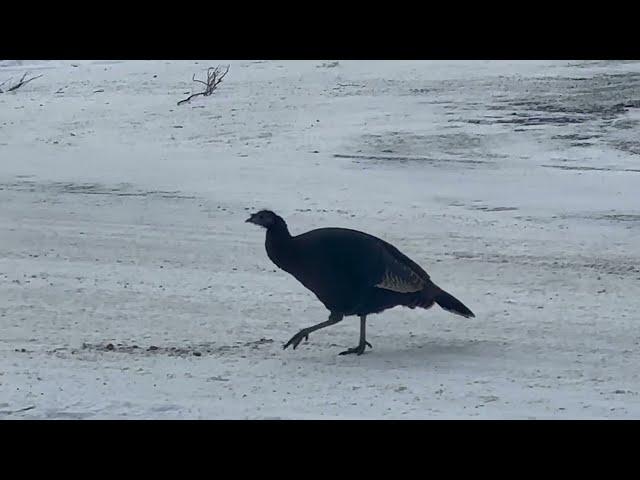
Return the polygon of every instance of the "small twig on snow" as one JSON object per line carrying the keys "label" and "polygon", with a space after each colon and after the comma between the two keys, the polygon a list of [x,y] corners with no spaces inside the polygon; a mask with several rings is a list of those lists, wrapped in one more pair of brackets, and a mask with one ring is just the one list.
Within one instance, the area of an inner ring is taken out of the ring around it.
{"label": "small twig on snow", "polygon": [[15,410],[12,410],[0,411],[0,414],[5,414],[9,415],[23,412],[34,409],[37,407],[34,405]]}
{"label": "small twig on snow", "polygon": [[[43,76],[42,74],[25,80],[27,73],[24,73],[22,77],[19,81],[19,82],[7,88],[6,92],[9,92],[14,91],[34,80]],[[0,83],[0,87],[4,85],[5,83],[9,82],[9,80],[5,80],[7,81]],[[0,93],[4,93],[5,92],[1,89],[0,88]]]}

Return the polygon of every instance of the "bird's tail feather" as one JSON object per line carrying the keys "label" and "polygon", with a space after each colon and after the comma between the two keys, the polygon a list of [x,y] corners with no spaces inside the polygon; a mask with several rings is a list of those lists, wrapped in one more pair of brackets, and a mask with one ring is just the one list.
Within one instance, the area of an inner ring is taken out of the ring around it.
{"label": "bird's tail feather", "polygon": [[457,299],[446,291],[440,289],[440,291],[435,295],[434,299],[437,304],[443,309],[455,314],[460,315],[466,318],[474,318],[475,316],[471,310],[467,308],[464,304]]}

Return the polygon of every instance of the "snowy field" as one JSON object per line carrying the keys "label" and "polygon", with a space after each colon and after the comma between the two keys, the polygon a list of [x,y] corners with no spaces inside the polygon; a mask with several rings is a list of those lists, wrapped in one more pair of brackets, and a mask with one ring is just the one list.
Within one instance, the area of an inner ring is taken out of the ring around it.
{"label": "snowy field", "polygon": [[[44,76],[13,92],[0,94],[0,418],[102,419],[387,418],[640,418],[640,62],[553,62],[199,61],[0,61],[0,82],[29,73]],[[476,319],[463,319],[436,307],[428,311],[397,308],[369,318],[367,335],[374,348],[361,356],[338,356],[339,351],[357,345],[359,326],[356,316],[313,334],[294,351],[281,346],[301,328],[326,320],[328,313],[312,293],[270,262],[264,249],[264,231],[244,222],[250,212],[270,207],[286,219],[293,234],[324,226],[357,228],[386,239],[424,267],[434,280],[474,311]],[[214,94],[177,106],[208,66],[230,63],[230,72]]]}

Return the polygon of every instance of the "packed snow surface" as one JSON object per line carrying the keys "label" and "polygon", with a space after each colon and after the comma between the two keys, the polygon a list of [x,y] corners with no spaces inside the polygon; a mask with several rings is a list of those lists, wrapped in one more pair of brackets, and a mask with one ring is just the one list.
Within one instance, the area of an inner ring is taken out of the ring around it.
{"label": "packed snow surface", "polygon": [[[0,418],[306,419],[565,418],[640,418],[640,62],[529,61],[326,61],[0,61],[0,81],[20,78],[25,71],[41,77],[12,92],[0,93]],[[359,229],[388,240],[422,266],[436,283],[464,302],[477,316],[467,320],[435,307],[427,311],[396,308],[368,318],[367,338],[374,346],[363,356],[337,354],[359,342],[357,316],[313,334],[294,351],[281,346],[300,329],[326,320],[328,312],[312,293],[269,261],[264,248],[264,230],[244,222],[250,213],[268,207],[284,217],[293,235],[328,225]],[[230,64],[230,71],[213,95],[176,104],[201,86],[190,80],[203,77],[207,67]]]}

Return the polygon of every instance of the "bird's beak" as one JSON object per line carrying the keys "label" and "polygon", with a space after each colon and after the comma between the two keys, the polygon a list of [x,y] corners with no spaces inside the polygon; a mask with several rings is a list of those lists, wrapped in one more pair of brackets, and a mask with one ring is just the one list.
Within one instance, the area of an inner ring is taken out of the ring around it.
{"label": "bird's beak", "polygon": [[245,223],[253,223],[253,216],[249,217],[249,218],[245,220]]}

